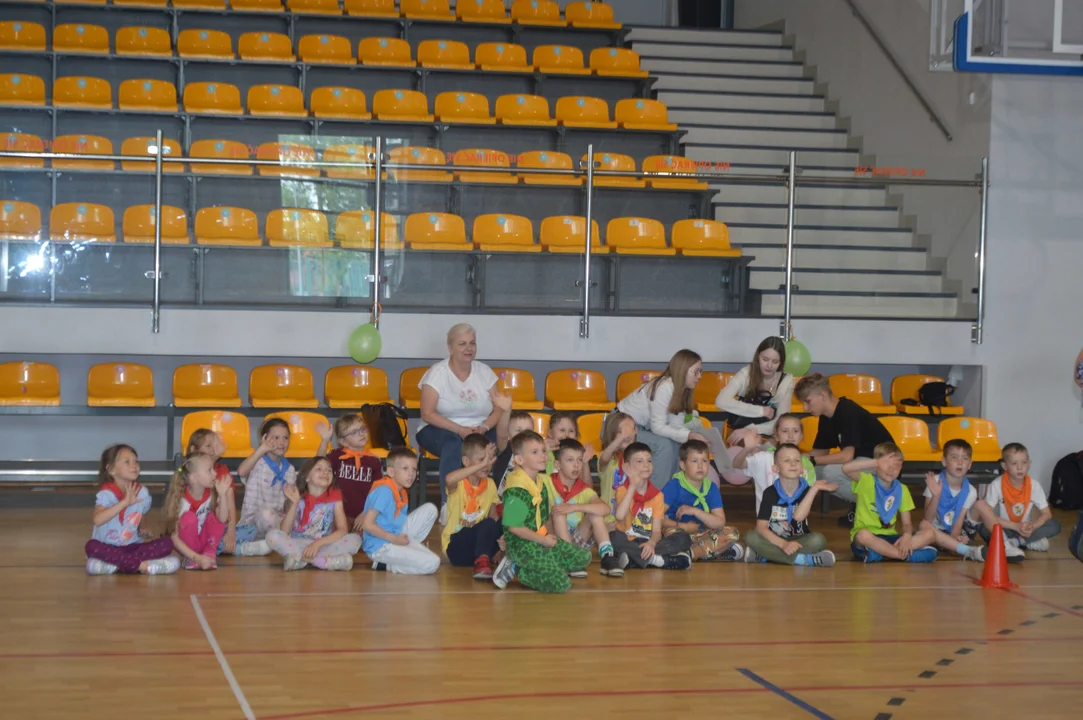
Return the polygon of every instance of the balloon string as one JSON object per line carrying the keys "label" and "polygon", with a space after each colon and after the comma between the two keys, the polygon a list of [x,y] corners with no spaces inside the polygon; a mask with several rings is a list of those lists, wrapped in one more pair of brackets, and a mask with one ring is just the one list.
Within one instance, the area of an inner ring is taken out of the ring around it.
{"label": "balloon string", "polygon": [[786,341],[790,341],[794,339],[794,336],[792,323],[788,322],[784,322],[785,330],[785,337]]}
{"label": "balloon string", "polygon": [[382,305],[377,302],[374,308],[370,313],[369,323],[375,325],[376,321],[377,315],[382,315],[383,313]]}

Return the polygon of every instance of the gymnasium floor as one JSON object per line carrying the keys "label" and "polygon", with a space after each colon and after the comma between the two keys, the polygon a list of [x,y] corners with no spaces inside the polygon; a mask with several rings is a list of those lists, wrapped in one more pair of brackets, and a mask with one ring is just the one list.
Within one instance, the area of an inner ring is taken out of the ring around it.
{"label": "gymnasium floor", "polygon": [[[983,590],[970,583],[983,566],[947,558],[927,567],[886,564],[866,567],[849,561],[844,534],[832,517],[813,517],[842,561],[833,570],[740,565],[698,565],[689,572],[642,571],[612,580],[597,575],[597,566],[565,596],[544,596],[513,585],[503,592],[470,578],[469,570],[444,567],[436,576],[413,578],[372,572],[364,565],[349,573],[282,572],[276,558],[223,559],[219,571],[159,577],[85,576],[82,547],[89,534],[90,506],[64,509],[19,508],[3,494],[0,508],[0,717],[141,719],[444,718],[663,717],[929,719],[955,717],[1079,719],[1083,714],[1083,567],[1065,549],[1074,514],[1058,513],[1067,533],[1056,539],[1051,550],[1010,569],[1018,591]],[[750,512],[730,520],[750,527]]]}

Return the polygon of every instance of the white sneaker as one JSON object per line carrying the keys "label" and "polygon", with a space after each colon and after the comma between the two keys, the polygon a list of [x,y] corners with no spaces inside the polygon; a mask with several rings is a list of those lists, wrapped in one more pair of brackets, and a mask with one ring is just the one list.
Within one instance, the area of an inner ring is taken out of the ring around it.
{"label": "white sneaker", "polygon": [[588,577],[588,572],[585,570],[573,570],[568,572],[568,577],[575,579],[583,579]]}
{"label": "white sneaker", "polygon": [[119,570],[116,566],[99,559],[88,559],[86,565],[87,574],[96,576],[101,575],[110,575],[115,573]]}
{"label": "white sneaker", "polygon": [[[987,548],[986,546],[969,546],[963,556],[965,560],[968,560],[976,562],[986,562]],[[1008,555],[1008,548],[1006,545],[1005,551]],[[1012,549],[1018,551],[1017,547]]]}
{"label": "white sneaker", "polygon": [[147,567],[146,574],[151,575],[164,575],[177,573],[180,568],[180,558],[174,555],[167,556],[169,557],[149,561]]}
{"label": "white sneaker", "polygon": [[1006,537],[1005,540],[1005,546],[1010,547],[1019,548],[1021,544],[1020,539],[1013,537]]}
{"label": "white sneaker", "polygon": [[448,519],[448,508],[446,502],[441,505],[439,516],[439,524],[443,527],[447,525]]}
{"label": "white sneaker", "polygon": [[1024,546],[1026,550],[1042,552],[1047,552],[1049,549],[1049,542],[1047,538],[1042,538],[1037,540],[1026,542]]}
{"label": "white sneaker", "polygon": [[516,568],[514,564],[506,554],[494,572],[492,580],[499,589],[505,589],[508,583],[516,577]]}
{"label": "white sneaker", "polygon": [[348,554],[342,554],[328,558],[326,565],[326,569],[332,571],[348,571],[352,569],[353,565],[353,557]]}
{"label": "white sneaker", "polygon": [[1019,562],[1025,559],[1025,552],[1017,546],[1009,544],[1005,544],[1005,557],[1008,562]]}
{"label": "white sneaker", "polygon": [[284,558],[284,571],[292,571],[304,569],[308,564],[306,561],[302,560],[300,556],[292,556]]}
{"label": "white sneaker", "polygon": [[750,547],[746,546],[744,552],[743,562],[747,563],[756,563],[760,562],[760,556]]}
{"label": "white sneaker", "polygon": [[264,556],[269,555],[271,551],[266,540],[253,541],[241,543],[237,543],[234,554],[237,556]]}

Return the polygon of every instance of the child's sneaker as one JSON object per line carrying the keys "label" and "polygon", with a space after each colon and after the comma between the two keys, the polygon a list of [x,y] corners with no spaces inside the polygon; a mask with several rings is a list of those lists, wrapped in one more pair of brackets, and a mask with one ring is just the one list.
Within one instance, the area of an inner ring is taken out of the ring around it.
{"label": "child's sneaker", "polygon": [[830,551],[822,551],[817,553],[811,553],[799,555],[795,564],[810,567],[834,567],[836,560],[835,555]]}
{"label": "child's sneaker", "polygon": [[930,546],[926,546],[912,551],[908,562],[915,563],[932,563],[937,559],[938,553],[935,547]]}
{"label": "child's sneaker", "polygon": [[746,551],[744,547],[737,542],[733,542],[727,549],[715,556],[715,559],[722,561],[741,561],[744,556]]}
{"label": "child's sneaker", "polygon": [[766,558],[763,558],[750,547],[746,547],[744,551],[743,560],[746,563],[755,563],[766,562]]}
{"label": "child's sneaker", "polygon": [[164,575],[176,573],[180,567],[180,560],[177,556],[171,555],[168,557],[152,560],[147,563],[146,574],[151,575]]}
{"label": "child's sneaker", "polygon": [[868,564],[871,563],[876,563],[880,562],[884,559],[882,555],[870,549],[866,548],[865,553],[864,563]]}
{"label": "child's sneaker", "polygon": [[1005,544],[1005,554],[1007,562],[1012,563],[1017,563],[1022,562],[1025,558],[1025,552],[1020,548],[1013,545]]}
{"label": "child's sneaker", "polygon": [[573,570],[568,572],[568,577],[576,579],[583,579],[588,577],[588,572],[584,569],[580,570]]}
{"label": "child's sneaker", "polygon": [[692,559],[689,551],[675,554],[666,556],[665,555],[663,569],[674,570],[689,570],[692,566]]}
{"label": "child's sneaker", "polygon": [[376,571],[387,571],[387,564],[380,562],[373,562],[369,569]]}
{"label": "child's sneaker", "polygon": [[[185,559],[182,563],[181,567],[187,570],[195,570],[197,571],[202,569],[198,563],[189,559]],[[215,560],[207,570],[212,570],[217,569],[217,564]]]}
{"label": "child's sneaker", "polygon": [[601,575],[611,577],[624,577],[624,569],[621,567],[619,559],[612,554],[601,557]]}
{"label": "child's sneaker", "polygon": [[509,557],[505,555],[497,567],[492,578],[493,583],[500,589],[505,589],[508,584],[515,578],[517,569]]}
{"label": "child's sneaker", "polygon": [[493,573],[489,558],[485,556],[481,556],[474,561],[473,568],[473,579],[478,580],[487,580],[493,578]]}
{"label": "child's sneaker", "polygon": [[99,559],[88,559],[86,565],[86,570],[89,575],[108,575],[116,573],[118,569],[116,566]]}
{"label": "child's sneaker", "polygon": [[1034,541],[1028,541],[1022,546],[1027,550],[1042,552],[1047,552],[1049,549],[1049,542],[1047,538],[1042,538]]}
{"label": "child's sneaker", "polygon": [[237,543],[235,551],[235,556],[264,556],[269,555],[271,551],[265,539],[264,540]]}
{"label": "child's sneaker", "polygon": [[969,546],[964,556],[964,561],[967,560],[984,563],[986,561],[987,551],[987,546]]}
{"label": "child's sneaker", "polygon": [[353,557],[346,553],[327,558],[326,565],[326,570],[333,571],[350,571],[353,567]]}
{"label": "child's sneaker", "polygon": [[284,565],[283,566],[285,571],[293,571],[300,570],[306,567],[308,563],[299,556],[287,556],[284,561]]}

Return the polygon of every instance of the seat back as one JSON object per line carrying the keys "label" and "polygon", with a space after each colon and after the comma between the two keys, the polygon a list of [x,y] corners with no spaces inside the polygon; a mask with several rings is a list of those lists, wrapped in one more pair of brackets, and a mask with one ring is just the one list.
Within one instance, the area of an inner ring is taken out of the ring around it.
{"label": "seat back", "polygon": [[536,404],[538,401],[534,376],[529,371],[513,368],[492,368],[497,377],[497,386],[499,390],[511,396],[514,407],[523,403]]}
{"label": "seat back", "polygon": [[[334,237],[342,248],[369,249],[374,248],[375,230],[375,215],[370,211],[347,211],[339,214],[336,219],[334,230]],[[381,242],[381,249],[400,249],[402,244],[398,236],[398,225],[395,217],[387,213],[382,213]]]}
{"label": "seat back", "polygon": [[88,373],[87,386],[88,406],[129,406],[154,407],[155,401],[153,373],[149,367],[140,364],[124,363],[103,363],[92,366]]}
{"label": "seat back", "polygon": [[799,449],[804,453],[810,452],[813,448],[814,443],[818,432],[819,422],[819,417],[808,415],[801,418],[803,435],[802,440],[799,444]]}
{"label": "seat back", "polygon": [[53,51],[58,52],[109,54],[109,33],[104,27],[92,24],[75,23],[58,24],[53,31]]}
{"label": "seat back", "polygon": [[280,0],[230,0],[230,9],[233,11],[264,12],[282,12],[283,8]]}
{"label": "seat back", "polygon": [[188,112],[211,114],[242,114],[240,91],[238,87],[229,83],[207,82],[196,82],[186,84],[183,94],[184,109]]}
{"label": "seat back", "polygon": [[351,42],[348,38],[335,35],[319,34],[303,35],[298,44],[298,53],[302,61],[307,63],[330,64],[355,64]]}
{"label": "seat back", "polygon": [[[526,169],[538,169],[573,170],[573,162],[571,156],[566,153],[554,151],[528,151],[517,155],[516,166],[520,171]],[[537,178],[558,177],[572,177],[571,175],[565,176],[539,175],[530,175]],[[525,177],[527,173],[519,173]]]}
{"label": "seat back", "polygon": [[118,55],[169,57],[173,55],[171,39],[168,31],[162,28],[141,26],[120,27],[116,32],[115,39],[115,50]]}
{"label": "seat back", "polygon": [[359,409],[362,405],[370,403],[390,403],[387,373],[380,368],[358,365],[335,366],[326,372],[324,380],[324,401],[330,408],[342,408]]}
{"label": "seat back", "polygon": [[421,391],[418,386],[422,378],[429,368],[427,367],[414,367],[405,369],[400,373],[399,386],[399,401],[402,406],[413,409],[420,407],[420,401]]}
{"label": "seat back", "polygon": [[473,224],[472,239],[475,245],[534,246],[533,225],[528,218],[516,215],[506,214],[484,214],[476,217]]}
{"label": "seat back", "polygon": [[46,48],[46,36],[44,26],[38,23],[18,20],[0,21],[0,49],[7,50],[35,51],[44,52]]}
{"label": "seat back", "polygon": [[565,21],[561,17],[560,6],[552,0],[515,0],[512,5],[510,13],[512,20],[524,24],[564,25]]}
{"label": "seat back", "polygon": [[238,383],[236,371],[228,366],[216,364],[188,364],[176,368],[173,374],[172,389],[174,405],[180,407],[239,407],[241,403],[238,390]]}
{"label": "seat back", "polygon": [[[127,156],[133,156],[152,159],[148,161],[121,161],[121,168],[126,171],[137,172],[155,172],[155,164],[153,160],[157,155],[158,147],[156,137],[131,137],[124,140],[121,147],[121,154]],[[162,139],[163,172],[183,172],[185,163],[169,163],[163,161],[167,157],[182,157],[183,155],[180,144],[175,140],[167,138]]]}
{"label": "seat back", "polygon": [[653,370],[632,370],[623,372],[618,375],[616,387],[616,400],[619,402],[632,393],[644,384],[661,375],[661,371]]}
{"label": "seat back", "polygon": [[544,123],[550,121],[549,104],[546,98],[535,95],[503,95],[497,98],[495,114],[497,119],[503,122],[537,122]]}
{"label": "seat back", "polygon": [[[694,175],[697,170],[695,161],[687,157],[672,155],[655,155],[644,158],[642,165],[643,175],[677,175],[681,176]],[[694,178],[686,178],[692,180]]]}
{"label": "seat back", "polygon": [[563,369],[550,372],[546,377],[545,390],[545,396],[547,404],[554,402],[580,402],[609,403],[604,375],[596,371],[580,369]]}
{"label": "seat back", "polygon": [[317,210],[293,208],[279,208],[268,213],[265,226],[268,243],[273,246],[307,246],[311,247],[330,246],[327,217],[323,213]]}
{"label": "seat back", "polygon": [[730,244],[728,228],[725,223],[713,220],[699,219],[686,219],[675,222],[670,233],[673,247],[684,250],[730,250]]}
{"label": "seat back", "polygon": [[462,0],[456,3],[456,9],[458,18],[465,21],[488,22],[499,22],[508,20],[504,0]]}
{"label": "seat back", "polygon": [[448,0],[400,0],[400,7],[402,14],[407,17],[413,17],[436,18],[447,20],[454,20]]}
{"label": "seat back", "polygon": [[311,403],[315,407],[314,383],[311,371],[305,367],[288,364],[269,364],[256,367],[251,371],[249,379],[249,398],[253,407],[266,406],[303,407]]}
{"label": "seat back", "polygon": [[470,49],[465,43],[451,40],[425,40],[418,45],[417,54],[417,61],[424,67],[455,67],[474,68],[470,56]]}
{"label": "seat back", "polygon": [[575,70],[584,70],[584,57],[582,51],[577,47],[565,45],[542,45],[535,48],[533,55],[533,65],[543,72]]}
{"label": "seat back", "polygon": [[599,47],[591,51],[589,58],[589,65],[591,69],[602,73],[613,74],[622,73],[637,74],[641,73],[641,62],[639,54],[630,48]]}
{"label": "seat back", "polygon": [[15,74],[0,74],[0,105],[19,106],[41,106],[45,104],[45,88],[43,79],[37,75]]}
{"label": "seat back", "polygon": [[303,94],[299,88],[292,86],[272,84],[265,85],[255,85],[249,88],[247,95],[247,106],[250,114],[260,116],[276,116],[307,117],[308,112],[305,108]]}
{"label": "seat back", "polygon": [[[404,146],[393,149],[389,154],[390,165],[446,165],[446,156],[442,151],[433,148],[410,146]],[[390,175],[397,180],[404,181],[412,180],[423,181],[450,181],[451,173],[435,170],[389,170]]]}
{"label": "seat back", "polygon": [[[122,240],[127,243],[153,243],[155,239],[155,206],[151,204],[130,206],[125,210],[122,220]],[[190,240],[188,230],[186,213],[183,209],[163,204],[161,208],[162,214],[161,239],[163,244],[188,244]]]}
{"label": "seat back", "polygon": [[606,124],[610,123],[608,103],[603,99],[595,97],[573,96],[567,96],[557,99],[555,116],[558,121],[565,124],[585,123]]}
{"label": "seat back", "polygon": [[579,416],[576,420],[579,438],[584,445],[588,444],[592,445],[596,452],[600,452],[604,447],[602,437],[602,432],[606,413],[587,413]]}
{"label": "seat back", "polygon": [[699,382],[694,390],[693,401],[698,405],[715,406],[718,395],[721,391],[732,378],[734,374],[729,372],[715,371],[704,371]]}
{"label": "seat back", "polygon": [[177,98],[177,89],[171,82],[149,79],[130,79],[122,82],[118,91],[118,108],[124,110],[152,110],[170,112],[176,112],[178,107]]}
{"label": "seat back", "polygon": [[287,6],[290,12],[299,13],[329,14],[332,15],[341,14],[338,0],[287,0]]}
{"label": "seat back", "polygon": [[346,144],[337,144],[326,147],[323,151],[323,158],[324,162],[345,163],[358,163],[358,168],[344,167],[326,167],[325,172],[329,178],[360,179],[371,179],[375,177],[375,169],[370,167],[361,167],[360,163],[374,162],[374,148],[368,145]]}
{"label": "seat back", "polygon": [[872,376],[860,374],[836,374],[829,377],[832,393],[837,397],[845,396],[859,405],[884,405],[884,400],[881,384],[878,378]]}
{"label": "seat back", "polygon": [[886,416],[879,419],[891,435],[896,445],[900,448],[907,459],[921,459],[914,457],[918,454],[929,454],[934,452],[931,443],[927,425],[923,420],[902,416]]}
{"label": "seat back", "polygon": [[58,406],[60,402],[60,379],[58,369],[50,364],[30,361],[0,363],[0,406]]}
{"label": "seat back", "polygon": [[524,71],[531,69],[528,63],[526,50],[522,45],[511,43],[490,42],[477,45],[475,49],[475,63],[484,70],[498,70],[503,69]]}
{"label": "seat back", "polygon": [[400,38],[390,37],[370,37],[360,40],[358,48],[358,60],[365,65],[383,65],[412,67],[416,64],[412,56],[412,51],[408,42]]}
{"label": "seat back", "polygon": [[11,200],[1,200],[0,205],[0,240],[27,240],[38,241],[41,237],[41,211],[37,205],[23,201]]}
{"label": "seat back", "polygon": [[405,225],[404,238],[408,244],[420,243],[431,244],[448,244],[461,245],[466,244],[465,223],[460,216],[447,213],[415,213],[408,216]]}
{"label": "seat back", "polygon": [[319,118],[357,119],[362,120],[370,117],[367,107],[367,101],[364,92],[355,88],[343,87],[321,87],[313,90],[310,99],[310,104],[313,115]]}
{"label": "seat back", "polygon": [[281,33],[265,32],[246,32],[241,35],[238,41],[238,54],[242,60],[251,61],[294,61],[295,57],[290,39],[287,35]]}
{"label": "seat back", "polygon": [[600,27],[619,26],[614,20],[613,8],[610,4],[603,2],[579,1],[568,3],[565,9],[565,17],[569,24]]}
{"label": "seat back", "polygon": [[245,208],[226,206],[201,208],[196,214],[195,225],[196,242],[204,244],[260,244],[259,226],[256,214],[251,210]]}
{"label": "seat back", "polygon": [[[482,167],[505,168],[510,169],[511,165],[507,153],[498,150],[473,148],[456,151],[452,159],[453,165],[460,167]],[[479,182],[489,182],[498,178],[511,178],[511,174],[476,172],[461,172],[459,178]]]}
{"label": "seat back", "polygon": [[657,220],[649,218],[624,217],[612,219],[607,225],[606,236],[606,244],[613,248],[656,249],[665,249],[667,246],[664,226]]}
{"label": "seat back", "polygon": [[[595,170],[601,171],[618,172],[636,172],[637,168],[635,160],[629,155],[613,153],[601,153],[594,156],[596,165]],[[580,159],[585,167],[587,163],[588,157],[585,153]]]}
{"label": "seat back", "polygon": [[891,399],[891,405],[902,405],[904,400],[912,400],[919,403],[919,390],[925,384],[935,382],[945,382],[942,377],[920,374],[910,374],[895,377],[892,381],[890,389]]}
{"label": "seat back", "polygon": [[387,89],[376,92],[373,99],[373,111],[378,117],[389,116],[400,118],[431,118],[428,109],[428,99],[425,94],[414,90]]}
{"label": "seat back", "polygon": [[51,240],[59,242],[83,243],[94,242],[116,242],[114,212],[108,207],[100,204],[72,202],[59,204],[53,207],[50,213],[49,227]]}
{"label": "seat back", "polygon": [[189,58],[234,59],[234,54],[230,34],[219,30],[205,29],[187,29],[180,32],[177,39],[177,52],[179,56]]}
{"label": "seat back", "polygon": [[364,16],[398,18],[399,14],[395,4],[395,0],[344,0],[344,9],[348,15],[357,16]]}
{"label": "seat back", "polygon": [[[44,153],[44,141],[38,136],[30,134],[13,132],[0,134],[0,148],[8,152]],[[44,168],[44,159],[38,158],[0,158],[0,167]]]}
{"label": "seat back", "polygon": [[329,444],[324,442],[317,428],[321,424],[329,426],[333,425],[327,417],[318,413],[293,410],[268,414],[262,422],[274,419],[281,419],[287,423],[290,431],[289,446],[285,454],[287,458],[311,458],[324,455],[329,451]]}
{"label": "seat back", "polygon": [[[586,219],[581,216],[551,216],[543,219],[540,230],[540,244],[547,248],[574,248],[585,252],[586,238]],[[598,249],[602,247],[602,239],[597,220],[592,220],[592,248]]]}
{"label": "seat back", "polygon": [[[192,142],[190,150],[190,158],[212,158],[236,160],[249,159],[249,151],[246,144],[231,140],[204,139]],[[250,175],[252,171],[252,166],[245,164],[192,163],[191,168],[193,173],[202,174],[235,174]]]}
{"label": "seat back", "polygon": [[666,126],[670,125],[668,118],[668,110],[665,104],[658,100],[643,98],[627,98],[618,101],[615,110],[615,120],[623,126],[631,127],[644,126]]}
{"label": "seat back", "polygon": [[[64,135],[56,138],[53,143],[53,152],[57,154],[98,155],[110,155],[114,152],[112,144],[107,138],[93,135]],[[115,166],[114,162],[109,160],[83,160],[55,158],[52,161],[54,168],[63,169],[89,169],[112,170]]]}
{"label": "seat back", "polygon": [[968,417],[952,417],[943,419],[938,424],[938,447],[943,448],[946,442],[956,438],[966,440],[972,447],[972,460],[976,462],[996,462],[1001,460],[1001,446],[998,438],[996,425],[987,419]]}
{"label": "seat back", "polygon": [[441,93],[435,98],[434,111],[438,119],[442,121],[491,121],[489,101],[487,97],[478,93],[453,91]]}
{"label": "seat back", "polygon": [[53,105],[60,107],[71,107],[101,109],[112,109],[112,88],[109,81],[99,78],[80,76],[68,76],[57,79],[53,87]]}
{"label": "seat back", "polygon": [[220,437],[226,449],[221,457],[228,458],[246,458],[254,452],[252,445],[251,428],[248,418],[243,413],[218,410],[207,410],[188,413],[183,417],[181,432],[181,447],[187,449],[192,434],[198,429],[208,429],[213,431]]}

